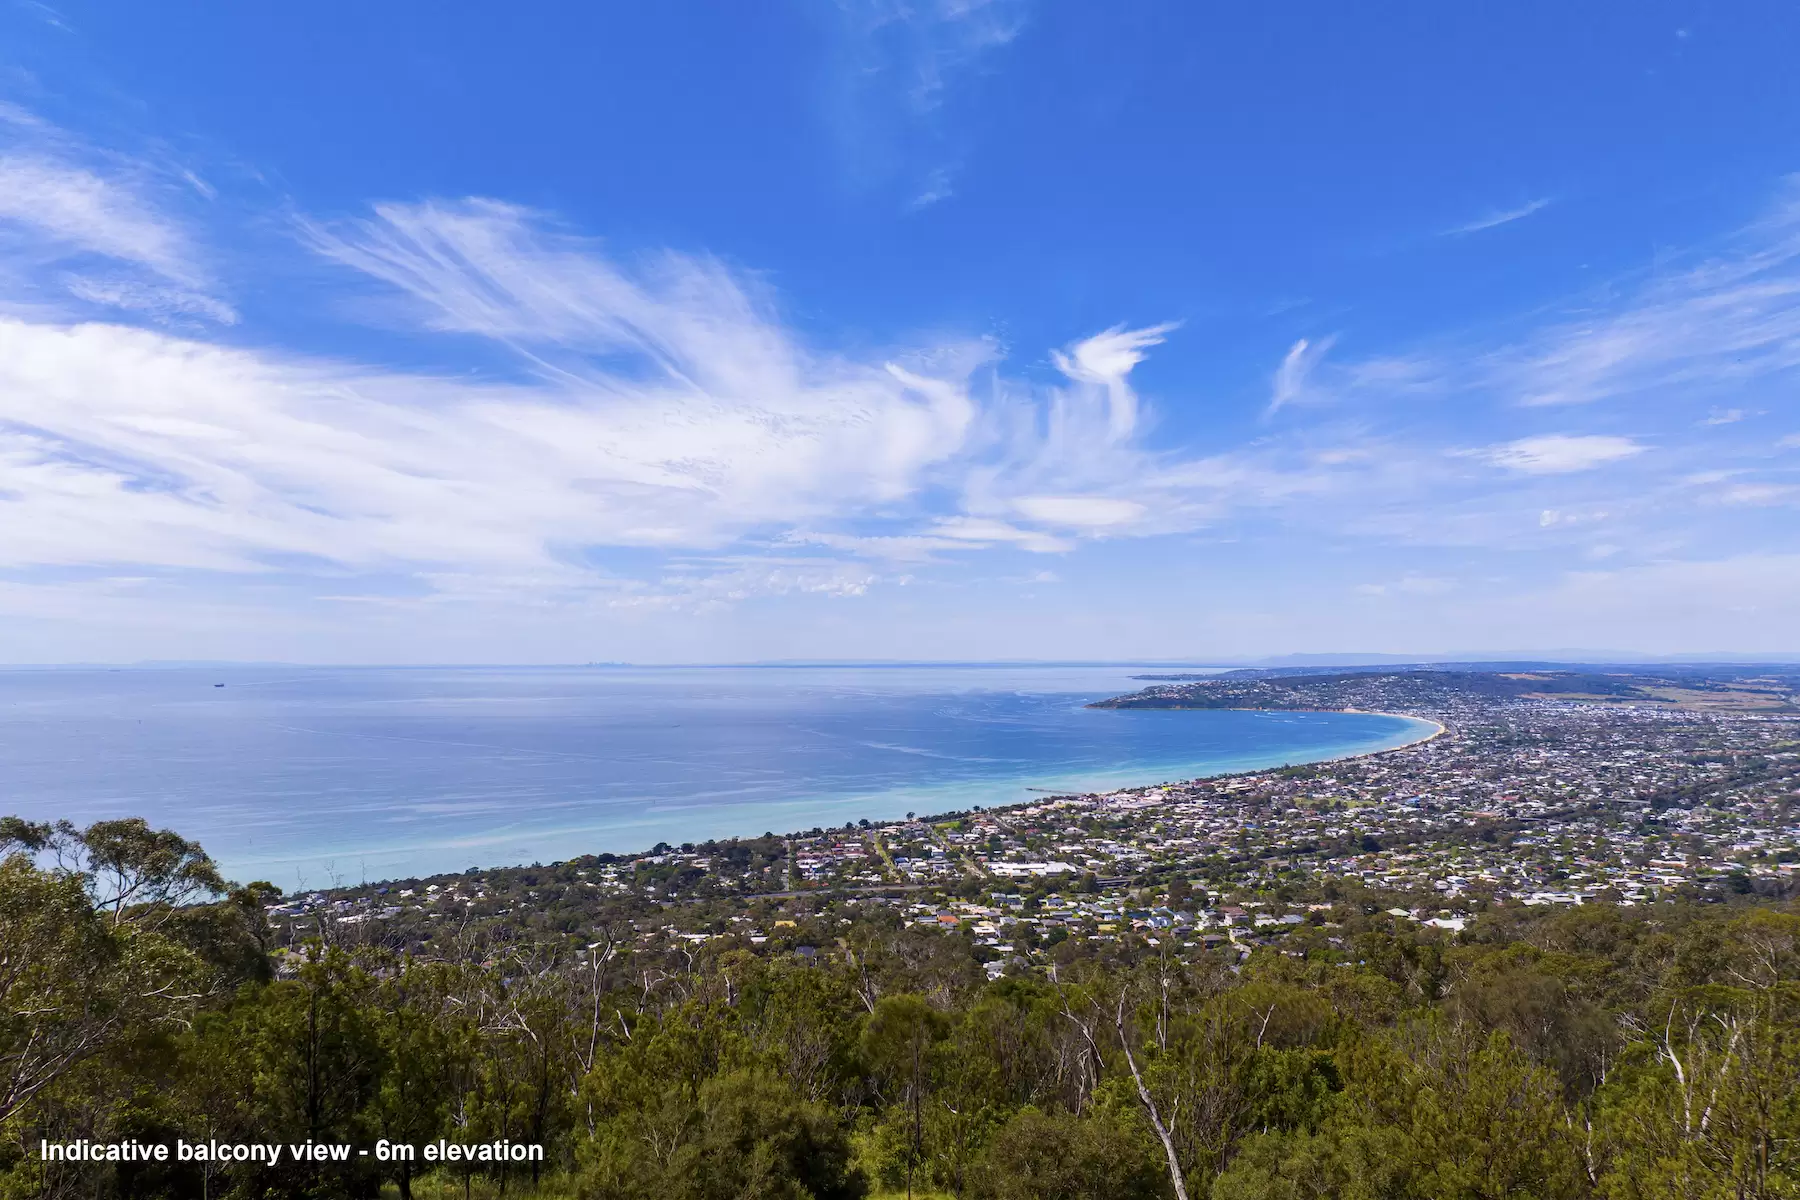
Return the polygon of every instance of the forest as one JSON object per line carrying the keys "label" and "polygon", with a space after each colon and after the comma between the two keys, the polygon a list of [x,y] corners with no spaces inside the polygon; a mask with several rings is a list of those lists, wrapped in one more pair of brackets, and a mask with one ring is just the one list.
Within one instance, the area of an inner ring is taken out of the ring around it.
{"label": "forest", "polygon": [[[1328,916],[1349,957],[1270,948],[1177,950],[1133,940],[1061,951],[1049,971],[986,978],[966,939],[883,916],[819,916],[757,946],[735,938],[649,948],[627,927],[524,939],[474,925],[435,937],[429,958],[361,931],[280,949],[265,915],[275,888],[227,884],[199,845],[136,820],[104,821],[84,829],[0,818],[0,1197],[533,1197],[828,1200],[895,1195],[1054,1200],[1389,1198],[1750,1198],[1800,1196],[1800,912],[1754,896],[1563,908],[1492,905],[1458,933],[1392,920],[1375,896],[1340,891]],[[46,1162],[48,1145],[135,1142],[543,1146],[542,1162],[391,1159],[355,1152],[335,1162]]]}

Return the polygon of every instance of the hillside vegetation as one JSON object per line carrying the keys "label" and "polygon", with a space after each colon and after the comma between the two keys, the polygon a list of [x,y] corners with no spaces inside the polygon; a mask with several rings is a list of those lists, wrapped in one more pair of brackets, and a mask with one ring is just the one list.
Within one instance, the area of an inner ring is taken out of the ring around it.
{"label": "hillside vegetation", "polygon": [[[0,1197],[340,1197],[533,1194],[591,1197],[851,1197],[910,1189],[989,1199],[1202,1196],[1230,1200],[1318,1197],[1774,1197],[1800,1194],[1800,914],[1749,899],[1558,910],[1492,906],[1458,934],[1392,919],[1374,896],[1342,891],[1328,916],[1349,960],[1260,947],[1243,958],[1203,950],[1180,960],[1139,940],[1062,954],[1049,977],[984,977],[966,941],[882,919],[822,918],[761,945],[719,938],[699,948],[646,951],[597,929],[583,952],[467,931],[425,958],[327,938],[278,963],[263,916],[272,888],[227,888],[198,846],[135,821],[56,829],[9,819],[0,830]],[[345,1162],[88,1164],[40,1161],[40,1141],[210,1142],[540,1144],[542,1164],[385,1162],[353,1153]]]}

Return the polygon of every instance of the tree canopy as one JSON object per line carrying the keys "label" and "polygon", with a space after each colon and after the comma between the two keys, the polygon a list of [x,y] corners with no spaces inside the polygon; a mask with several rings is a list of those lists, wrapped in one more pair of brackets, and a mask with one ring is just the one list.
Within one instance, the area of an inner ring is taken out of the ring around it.
{"label": "tree canopy", "polygon": [[[365,936],[280,945],[263,917],[274,888],[227,886],[198,845],[135,821],[52,827],[6,818],[0,834],[0,1197],[405,1197],[457,1186],[466,1194],[841,1200],[906,1191],[998,1200],[1395,1198],[1401,1200],[1752,1198],[1800,1196],[1800,916],[1787,905],[1683,902],[1556,911],[1495,908],[1458,934],[1348,914],[1337,932],[1353,959],[1278,948],[1173,951],[1141,945],[1060,955],[1051,974],[986,977],[957,935],[858,917],[806,932],[813,955],[727,937],[680,949],[597,933],[529,941],[471,929],[424,958]],[[97,1141],[543,1146],[543,1161],[386,1159],[354,1153],[341,1162],[45,1162],[39,1144]]]}

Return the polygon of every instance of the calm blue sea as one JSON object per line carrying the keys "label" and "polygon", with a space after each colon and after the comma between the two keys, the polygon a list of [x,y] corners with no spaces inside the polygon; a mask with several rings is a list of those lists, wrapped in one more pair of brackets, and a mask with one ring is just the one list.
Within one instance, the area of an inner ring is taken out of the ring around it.
{"label": "calm blue sea", "polygon": [[981,667],[523,668],[160,668],[0,670],[0,812],[77,822],[135,814],[201,841],[232,878],[266,878],[287,889],[646,848],[661,840],[675,843],[1019,801],[1045,790],[1094,790],[1330,758],[1404,744],[1430,731],[1423,722],[1366,714],[1087,710],[1087,701],[1143,687],[1129,677],[1152,668]]}

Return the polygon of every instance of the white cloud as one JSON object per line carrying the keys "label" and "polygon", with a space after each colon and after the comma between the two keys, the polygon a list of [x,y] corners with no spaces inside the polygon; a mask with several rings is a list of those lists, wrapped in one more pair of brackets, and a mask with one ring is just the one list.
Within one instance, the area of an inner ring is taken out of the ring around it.
{"label": "white cloud", "polygon": [[1548,198],[1539,198],[1513,208],[1493,211],[1469,222],[1444,230],[1442,236],[1462,236],[1490,229],[1526,218],[1548,207],[1553,202]]}
{"label": "white cloud", "polygon": [[1359,585],[1354,590],[1359,594],[1377,597],[1393,595],[1416,596],[1440,596],[1457,589],[1458,583],[1452,579],[1409,572],[1398,580],[1384,583],[1371,583]]}
{"label": "white cloud", "polygon": [[1077,342],[1051,355],[1067,382],[1057,386],[1028,390],[1003,382],[971,448],[971,460],[960,473],[961,507],[971,516],[1004,521],[1022,518],[1075,536],[1141,536],[1192,529],[1210,523],[1238,505],[1269,507],[1316,489],[1329,470],[1305,454],[1274,447],[1193,457],[1175,450],[1151,451],[1144,436],[1155,423],[1129,378],[1148,348],[1160,343],[1173,326],[1161,325],[1139,329],[1116,327]]}
{"label": "white cloud", "polygon": [[1733,505],[1764,506],[1784,504],[1800,497],[1800,486],[1765,483],[1743,483],[1723,490],[1717,498],[1720,502]]}
{"label": "white cloud", "polygon": [[[853,515],[858,506],[910,497],[934,467],[965,478],[968,513],[987,532],[973,538],[935,528],[929,536],[1050,550],[1066,543],[1035,532],[999,533],[993,522],[1015,514],[1058,527],[1115,527],[1147,511],[1140,501],[1108,494],[1039,495],[1045,478],[1106,493],[1142,479],[1139,401],[1127,377],[1172,326],[1108,329],[1052,354],[1071,384],[1034,402],[985,409],[969,390],[968,374],[993,354],[984,343],[950,344],[913,357],[911,364],[854,362],[809,354],[786,332],[768,299],[713,261],[665,254],[634,274],[605,258],[593,242],[550,232],[527,211],[487,200],[456,204],[382,205],[374,219],[310,230],[321,252],[406,292],[428,328],[512,342],[542,361],[553,357],[559,395],[537,418],[561,428],[556,443],[567,448],[592,440],[633,487],[675,487],[687,512],[716,494],[718,512],[738,527]],[[758,503],[738,490],[748,476],[769,485],[772,502]],[[926,550],[924,543],[889,543],[883,552]],[[801,499],[809,489],[822,493],[815,505]],[[666,519],[651,528],[682,529]]]}
{"label": "white cloud", "polygon": [[1308,377],[1336,340],[1335,336],[1324,338],[1315,343],[1303,338],[1296,341],[1285,356],[1274,376],[1267,413],[1271,415],[1288,405],[1304,398]]}
{"label": "white cloud", "polygon": [[1097,385],[1104,390],[1107,405],[1106,436],[1109,442],[1118,442],[1130,437],[1138,428],[1138,410],[1136,394],[1128,384],[1128,375],[1143,359],[1147,348],[1160,344],[1175,325],[1165,324],[1135,330],[1116,326],[1052,354],[1052,361],[1067,377],[1079,383]]}
{"label": "white cloud", "polygon": [[1053,525],[1089,529],[1101,529],[1133,523],[1145,515],[1145,506],[1135,501],[1104,497],[1062,496],[1025,496],[1015,501],[1015,509],[1030,519]]}
{"label": "white cloud", "polygon": [[753,597],[811,595],[843,598],[863,595],[882,577],[862,566],[835,561],[777,556],[699,564],[694,571],[666,576],[654,586],[621,589],[608,597],[607,605],[617,608],[653,608],[700,611],[732,605]]}
{"label": "white cloud", "polygon": [[[711,260],[662,254],[631,270],[514,206],[468,203],[382,206],[372,219],[309,230],[321,252],[395,289],[425,328],[518,347],[524,377],[481,384],[206,344],[143,329],[0,319],[0,486],[11,496],[0,551],[13,566],[125,565],[263,573],[294,562],[406,574],[438,585],[471,570],[535,580],[537,588],[617,586],[589,563],[596,547],[707,550],[786,539],[871,558],[917,558],[1004,545],[1042,554],[1068,550],[1073,535],[1131,532],[1179,511],[1180,466],[1148,457],[1139,443],[1143,415],[1127,376],[1168,327],[1105,330],[1054,355],[1069,384],[1039,392],[1005,386],[985,398],[972,392],[970,374],[994,356],[985,342],[946,343],[885,360],[818,354],[796,341],[760,290]],[[933,485],[961,493],[961,512],[921,500]]]}
{"label": "white cloud", "polygon": [[1006,522],[983,517],[959,516],[936,521],[931,532],[942,538],[973,545],[1011,544],[1035,553],[1057,553],[1072,548],[1066,540],[1037,531],[1020,528]]}
{"label": "white cloud", "polygon": [[[447,360],[471,350],[485,373],[440,377],[112,324],[78,323],[17,309],[0,322],[0,556],[18,575],[105,574],[91,607],[214,587],[328,592],[343,610],[550,609],[575,618],[717,608],[751,596],[852,597],[901,584],[896,563],[940,563],[977,554],[1068,554],[1089,540],[1155,536],[1220,526],[1215,543],[1311,528],[1344,545],[1559,545],[1580,554],[1605,519],[1605,536],[1643,555],[1680,542],[1669,512],[1715,523],[1778,522],[1790,491],[1719,464],[1733,432],[1693,437],[1697,397],[1718,415],[1774,409],[1780,398],[1738,400],[1731,385],[1785,369],[1800,250],[1784,251],[1778,222],[1757,246],[1662,280],[1582,321],[1554,321],[1507,346],[1326,361],[1330,338],[1294,344],[1271,382],[1270,412],[1324,399],[1407,396],[1407,423],[1384,426],[1376,405],[1335,404],[1329,424],[1297,420],[1203,451],[1159,441],[1158,406],[1140,392],[1136,371],[1174,326],[1111,327],[1049,353],[1061,378],[1043,385],[1004,371],[990,341],[937,338],[890,352],[830,353],[797,334],[758,279],[705,256],[662,253],[627,258],[514,204],[477,199],[381,205],[364,219],[307,224],[306,240],[358,285],[357,313],[434,335]],[[157,319],[231,314],[157,266],[170,245],[184,262],[207,257],[130,180],[83,168],[114,197],[89,209],[142,220],[12,221],[16,251],[54,264],[54,278],[86,302]],[[1690,391],[1634,438],[1580,431],[1520,437],[1518,407],[1427,403],[1487,389],[1504,402],[1559,386],[1587,398],[1654,395],[1672,379]],[[1443,574],[1394,566],[1363,589],[1392,608],[1451,586]],[[1748,353],[1726,358],[1687,334],[1693,320]],[[1503,490],[1471,458],[1529,477]],[[1635,457],[1640,470],[1581,474]],[[1711,471],[1706,492],[1678,491]],[[1586,338],[1608,329],[1603,355]],[[1175,406],[1201,399],[1174,387]]]}
{"label": "white cloud", "polygon": [[1747,230],[1729,251],[1682,269],[1665,269],[1627,294],[1626,300],[1548,327],[1528,342],[1490,356],[1485,364],[1489,384],[1529,405],[1582,404],[1618,397],[1712,397],[1723,387],[1738,387],[1800,367],[1800,193],[1789,193],[1766,220]]}
{"label": "white cloud", "polygon": [[1800,368],[1800,178],[1789,181],[1763,218],[1699,253],[1664,255],[1654,269],[1614,279],[1557,307],[1538,309],[1496,326],[1444,336],[1437,342],[1359,360],[1306,364],[1305,386],[1313,393],[1341,400],[1493,401],[1531,407],[1627,402],[1639,410],[1655,409],[1690,424],[1696,403],[1706,405],[1711,423],[1726,423],[1789,404]]}
{"label": "white cloud", "polygon": [[180,233],[117,183],[85,169],[41,157],[11,154],[0,156],[0,220],[32,227],[38,234],[69,247],[144,266],[170,279],[192,283],[191,256]]}
{"label": "white cloud", "polygon": [[0,455],[7,489],[20,496],[0,533],[0,550],[10,562],[137,562],[243,569],[275,555],[367,565],[385,562],[516,563],[558,561],[589,545],[713,546],[760,525],[844,514],[908,494],[924,468],[957,450],[969,416],[954,385],[928,396],[876,367],[799,363],[767,390],[707,391],[684,381],[599,378],[576,384],[484,388],[268,358],[111,326],[53,328],[0,321]]}
{"label": "white cloud", "polygon": [[1581,525],[1590,525],[1594,523],[1608,520],[1611,515],[1606,509],[1595,509],[1574,511],[1554,509],[1545,509],[1539,514],[1537,523],[1540,528],[1564,528]]}
{"label": "white cloud", "polygon": [[781,542],[799,545],[816,545],[866,558],[915,563],[938,561],[942,551],[964,551],[975,548],[981,548],[981,544],[964,539],[924,534],[883,534],[863,535],[813,531],[794,531],[782,536]]}
{"label": "white cloud", "polygon": [[163,320],[198,317],[225,325],[236,321],[234,310],[209,293],[209,280],[198,265],[202,257],[180,222],[167,217],[149,197],[151,173],[139,167],[112,163],[108,171],[76,161],[77,148],[46,122],[14,120],[9,123],[26,135],[0,156],[0,282],[10,275],[15,285],[52,284],[86,304],[138,312]]}
{"label": "white cloud", "polygon": [[887,66],[899,74],[903,94],[915,109],[925,113],[939,106],[949,84],[986,54],[1013,41],[1025,26],[1029,4],[1024,0],[840,0],[853,35],[867,44],[886,39]]}
{"label": "white cloud", "polygon": [[202,317],[220,324],[234,324],[238,316],[229,306],[201,292],[151,283],[127,277],[102,277],[70,273],[64,277],[64,286],[69,293],[79,299],[98,306],[139,312],[161,321],[190,316]]}
{"label": "white cloud", "polygon": [[1645,447],[1629,438],[1605,435],[1576,435],[1552,434],[1524,438],[1484,450],[1482,456],[1495,465],[1530,474],[1559,474],[1586,470],[1635,456],[1643,452]]}
{"label": "white cloud", "polygon": [[836,43],[830,86],[823,104],[825,118],[835,133],[850,179],[859,188],[896,183],[905,209],[919,210],[952,196],[957,168],[970,150],[956,123],[949,119],[953,98],[965,94],[995,53],[1012,42],[1027,23],[1032,0],[840,0],[822,10],[831,14]]}
{"label": "white cloud", "polygon": [[922,210],[950,197],[954,192],[948,168],[940,167],[932,170],[928,175],[919,192],[910,203],[910,207],[915,210]]}

